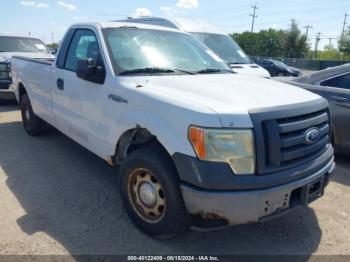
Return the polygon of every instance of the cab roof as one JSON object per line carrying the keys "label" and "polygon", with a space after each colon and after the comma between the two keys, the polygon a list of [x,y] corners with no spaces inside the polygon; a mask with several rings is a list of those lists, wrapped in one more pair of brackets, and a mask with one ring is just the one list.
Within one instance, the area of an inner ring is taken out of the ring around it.
{"label": "cab roof", "polygon": [[126,28],[130,27],[131,28],[135,28],[157,30],[185,33],[177,29],[160,26],[154,25],[145,24],[128,22],[117,22],[111,21],[113,22],[87,22],[74,24],[70,27],[88,26],[92,26],[98,28],[104,29],[111,28]]}
{"label": "cab roof", "polygon": [[227,33],[222,30],[218,27],[207,22],[203,20],[197,19],[191,19],[179,17],[177,18],[173,18],[151,17],[143,17],[139,18],[131,18],[124,20],[120,20],[120,22],[127,22],[136,23],[141,24],[139,23],[158,25],[169,28],[175,28],[185,32],[192,33],[210,33],[214,34],[227,35]]}

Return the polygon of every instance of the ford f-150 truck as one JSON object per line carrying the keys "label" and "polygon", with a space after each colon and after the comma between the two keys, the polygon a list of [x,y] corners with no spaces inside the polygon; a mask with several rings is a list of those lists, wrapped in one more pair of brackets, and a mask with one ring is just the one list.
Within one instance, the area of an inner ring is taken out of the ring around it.
{"label": "ford f-150 truck", "polygon": [[151,236],[160,237],[170,237],[184,232],[190,227],[210,229],[225,226],[263,221],[284,213],[296,206],[306,205],[323,195],[334,167],[333,149],[330,140],[331,127],[328,104],[325,99],[303,89],[266,79],[235,74],[204,45],[189,34],[170,28],[123,22],[106,22],[102,23],[84,23],[71,26],[65,36],[55,61],[14,57],[12,71],[16,96],[20,104],[24,128],[29,135],[36,136],[46,131],[48,123],[111,164],[120,166],[119,173],[121,198],[130,217],[139,228]]}

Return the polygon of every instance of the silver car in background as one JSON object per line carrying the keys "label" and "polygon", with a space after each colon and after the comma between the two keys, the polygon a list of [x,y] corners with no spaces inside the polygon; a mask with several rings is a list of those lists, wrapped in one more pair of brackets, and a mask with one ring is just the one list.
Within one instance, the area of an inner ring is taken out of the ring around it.
{"label": "silver car in background", "polygon": [[333,124],[333,142],[338,153],[350,153],[350,64],[347,64],[338,66],[319,71],[310,75],[292,79],[288,83],[301,87],[318,94],[324,97],[328,100],[330,105]]}

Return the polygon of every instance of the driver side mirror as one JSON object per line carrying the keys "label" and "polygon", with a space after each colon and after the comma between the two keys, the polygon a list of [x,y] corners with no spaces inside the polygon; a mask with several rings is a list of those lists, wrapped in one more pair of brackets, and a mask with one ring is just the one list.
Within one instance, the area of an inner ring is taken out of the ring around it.
{"label": "driver side mirror", "polygon": [[76,74],[78,78],[88,81],[100,84],[103,84],[105,80],[105,74],[106,76],[105,68],[102,66],[98,66],[96,61],[94,59],[90,58],[82,58],[84,59],[79,59],[77,62],[77,67]]}

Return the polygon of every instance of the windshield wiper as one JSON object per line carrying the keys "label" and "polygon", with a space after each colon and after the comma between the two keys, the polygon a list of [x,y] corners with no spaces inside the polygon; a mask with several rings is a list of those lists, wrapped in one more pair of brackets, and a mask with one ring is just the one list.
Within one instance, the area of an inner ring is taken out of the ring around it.
{"label": "windshield wiper", "polygon": [[195,73],[202,74],[217,73],[223,71],[220,69],[216,69],[209,68],[201,70],[200,70]]}
{"label": "windshield wiper", "polygon": [[194,72],[180,69],[173,69],[173,70],[184,73],[192,75],[196,75],[197,73],[198,72]]}
{"label": "windshield wiper", "polygon": [[152,68],[141,68],[129,70],[122,71],[119,75],[139,74],[142,73],[150,74],[157,73],[174,73],[175,71],[171,69],[163,68],[154,67]]}
{"label": "windshield wiper", "polygon": [[206,74],[215,73],[224,72],[222,71],[229,73],[235,74],[236,73],[231,70],[225,69],[218,69],[206,68],[208,69],[204,69],[196,72],[196,73],[201,74]]}
{"label": "windshield wiper", "polygon": [[146,74],[163,73],[171,73],[180,72],[188,74],[196,74],[196,73],[188,71],[177,69],[164,68],[156,67],[151,67],[149,68],[143,68],[128,70],[126,70],[120,73],[119,75],[125,75],[136,74],[140,74],[144,73]]}

